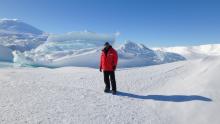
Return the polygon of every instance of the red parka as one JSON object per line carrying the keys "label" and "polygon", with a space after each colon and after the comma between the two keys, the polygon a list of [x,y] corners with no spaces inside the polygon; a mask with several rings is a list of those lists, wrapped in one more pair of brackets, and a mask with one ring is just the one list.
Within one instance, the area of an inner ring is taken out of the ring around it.
{"label": "red parka", "polygon": [[102,69],[104,71],[114,71],[114,66],[115,68],[117,67],[118,57],[116,50],[114,50],[111,46],[106,54],[104,49],[103,49],[101,54],[100,61],[100,69]]}

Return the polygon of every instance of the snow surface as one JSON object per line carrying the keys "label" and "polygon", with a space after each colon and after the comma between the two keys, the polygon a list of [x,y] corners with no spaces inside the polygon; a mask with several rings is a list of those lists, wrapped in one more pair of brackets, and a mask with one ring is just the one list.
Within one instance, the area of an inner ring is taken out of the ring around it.
{"label": "snow surface", "polygon": [[220,57],[207,57],[203,59],[183,61],[153,66],[135,68],[119,69],[116,72],[117,85],[119,93],[116,95],[107,94],[103,93],[104,86],[103,79],[103,75],[97,69],[78,67],[67,67],[54,69],[42,68],[0,68],[0,124],[12,124],[16,123],[21,124],[25,123],[30,124],[78,124],[100,124],[104,123],[109,124],[134,124],[138,123],[143,124],[206,124],[210,123],[215,124],[219,124],[220,120],[219,116],[220,112],[220,89],[219,78],[220,62]]}
{"label": "snow surface", "polygon": [[207,45],[191,46],[186,47],[184,46],[174,47],[170,47],[156,48],[152,48],[155,50],[159,50],[165,52],[171,52],[179,54],[183,56],[188,59],[197,59],[204,58],[208,56],[219,56],[220,54],[220,44],[207,44]]}

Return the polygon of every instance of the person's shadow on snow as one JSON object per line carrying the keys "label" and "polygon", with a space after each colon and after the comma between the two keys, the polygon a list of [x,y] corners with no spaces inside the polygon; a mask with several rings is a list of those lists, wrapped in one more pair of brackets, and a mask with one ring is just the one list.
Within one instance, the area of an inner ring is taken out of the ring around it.
{"label": "person's shadow on snow", "polygon": [[210,102],[213,100],[211,99],[203,96],[195,95],[145,95],[147,96],[143,95],[140,95],[129,93],[118,91],[117,94],[119,96],[124,96],[137,99],[145,99],[143,100],[149,99],[158,101],[162,101],[177,102],[184,102],[197,100],[198,101],[203,101]]}

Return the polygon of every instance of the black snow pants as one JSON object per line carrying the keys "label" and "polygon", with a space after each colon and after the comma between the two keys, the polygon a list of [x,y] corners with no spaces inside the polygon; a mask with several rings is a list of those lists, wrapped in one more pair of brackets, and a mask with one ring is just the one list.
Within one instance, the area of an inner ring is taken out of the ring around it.
{"label": "black snow pants", "polygon": [[110,89],[110,83],[111,81],[112,90],[115,91],[116,91],[116,86],[115,73],[114,71],[103,71],[104,75],[104,80],[106,87],[104,88],[109,89]]}

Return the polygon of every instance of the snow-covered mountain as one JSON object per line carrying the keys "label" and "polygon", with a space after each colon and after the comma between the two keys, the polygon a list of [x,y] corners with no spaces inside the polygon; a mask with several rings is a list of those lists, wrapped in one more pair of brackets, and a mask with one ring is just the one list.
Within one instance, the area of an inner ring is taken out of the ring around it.
{"label": "snow-covered mountain", "polygon": [[46,41],[47,37],[47,34],[46,34],[42,31],[34,27],[19,20],[15,19],[1,19],[0,22],[0,45],[5,46],[13,50],[23,51],[30,50],[35,48],[39,45]]}
{"label": "snow-covered mountain", "polygon": [[43,34],[43,31],[40,30],[30,25],[25,23],[20,20],[16,19],[1,19],[0,22],[0,31],[4,33],[4,32],[19,34],[26,34],[39,35]]}
{"label": "snow-covered mountain", "polygon": [[177,53],[187,58],[188,59],[194,59],[203,58],[209,56],[219,56],[220,54],[220,44],[208,44],[206,45],[192,46],[186,47],[182,46],[178,47],[172,47],[156,48],[152,48],[155,50],[159,50],[165,52],[170,52]]}
{"label": "snow-covered mountain", "polygon": [[119,66],[124,67],[131,67],[144,66],[161,64],[166,63],[178,61],[185,60],[185,58],[180,55],[173,53],[164,52],[156,51],[153,50],[148,48],[144,45],[129,41],[126,41],[124,44],[120,45],[117,49],[119,56],[120,59]]}

